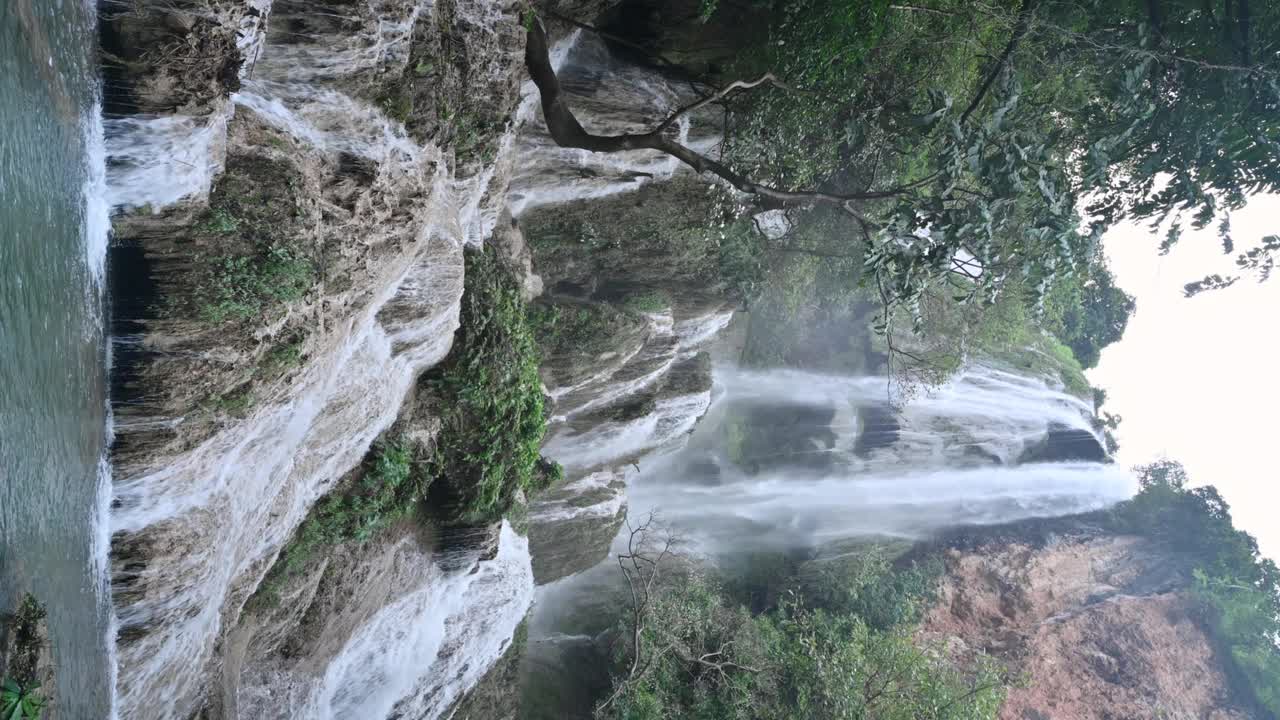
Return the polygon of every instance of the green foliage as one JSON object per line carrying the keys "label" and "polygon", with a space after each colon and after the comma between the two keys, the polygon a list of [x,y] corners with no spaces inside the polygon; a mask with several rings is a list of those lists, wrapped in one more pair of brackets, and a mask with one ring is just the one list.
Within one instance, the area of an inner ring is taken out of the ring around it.
{"label": "green foliage", "polygon": [[708,21],[714,14],[718,7],[718,0],[700,0],[699,11],[699,20],[704,23]]}
{"label": "green foliage", "polygon": [[[1270,275],[1280,236],[1269,236],[1247,251],[1235,253],[1229,218],[1249,194],[1280,190],[1280,114],[1279,12],[1272,8],[1220,12],[1192,3],[1009,2],[979,5],[944,0],[913,6],[855,0],[803,0],[777,5],[768,41],[742,55],[732,74],[747,78],[769,69],[789,84],[732,98],[725,160],[738,172],[782,188],[869,194],[845,221],[844,244],[865,246],[865,277],[889,303],[919,324],[926,292],[954,293],[965,304],[994,302],[1009,281],[1019,283],[1038,317],[1051,287],[1076,284],[1084,312],[1060,316],[1060,337],[1086,367],[1096,363],[1098,350],[1121,332],[1132,302],[1102,277],[1090,277],[1103,230],[1125,219],[1147,220],[1168,232],[1162,250],[1176,243],[1183,225],[1218,225],[1224,252],[1236,254],[1237,275],[1214,275],[1188,286],[1188,293],[1233,284],[1241,274]],[[1091,197],[1087,223],[1076,212]]]}
{"label": "green foliage", "polygon": [[836,558],[816,561],[801,580],[805,598],[817,606],[837,614],[849,614],[857,617],[872,629],[885,630],[918,622],[924,611],[934,599],[937,584],[943,572],[941,559],[933,557],[898,568],[894,568],[891,556],[880,546],[872,546],[861,552],[856,552]]}
{"label": "green foliage", "polygon": [[[680,717],[704,720],[809,720],[879,718],[914,720],[925,718],[993,718],[1004,696],[1004,678],[994,663],[982,662],[970,672],[961,671],[936,649],[916,646],[908,626],[876,631],[855,614],[810,608],[794,595],[769,612],[757,616],[727,600],[717,586],[702,575],[695,573],[668,584],[654,597],[640,642],[642,673],[622,679],[617,697],[598,717],[639,720]],[[617,659],[619,669],[630,667],[630,648],[624,648]]]}
{"label": "green foliage", "polygon": [[196,227],[198,244],[210,250],[195,255],[201,269],[193,282],[192,308],[199,319],[212,324],[256,319],[280,304],[301,299],[317,280],[315,264],[303,245],[301,231],[296,227],[300,212],[295,199],[296,172],[285,164],[257,158],[240,158],[232,160],[211,193],[209,213]]}
{"label": "green foliage", "polygon": [[46,703],[39,691],[37,672],[42,650],[40,626],[47,613],[34,596],[28,593],[23,596],[12,616],[4,619],[12,639],[12,652],[8,659],[8,675],[0,679],[0,720],[32,720],[39,718]]}
{"label": "green foliage", "polygon": [[247,320],[258,316],[267,308],[279,303],[300,300],[315,282],[315,271],[310,261],[300,256],[295,250],[283,245],[271,245],[257,256],[238,256],[224,257],[213,262],[210,273],[197,287],[199,313],[202,319],[211,323],[220,323],[230,320]]}
{"label": "green foliage", "polygon": [[45,703],[44,698],[37,692],[39,684],[21,685],[14,681],[6,678],[0,685],[0,720],[36,720],[41,716]]}
{"label": "green foliage", "polygon": [[1102,349],[1120,339],[1136,306],[1135,299],[1116,286],[1112,275],[1106,267],[1096,264],[1083,287],[1076,277],[1060,279],[1044,298],[1042,325],[1067,346],[1083,368],[1096,367]]}
{"label": "green foliage", "polygon": [[672,306],[670,299],[666,294],[659,291],[653,291],[627,296],[622,303],[624,308],[635,313],[657,313],[668,309]]}
{"label": "green foliage", "polygon": [[555,304],[540,302],[529,307],[528,313],[530,325],[542,354],[547,357],[570,355],[596,356],[614,349],[613,343],[620,334],[635,326],[636,319],[607,303],[563,301]]}
{"label": "green foliage", "polygon": [[1233,527],[1229,507],[1213,486],[1188,487],[1189,478],[1180,464],[1163,460],[1139,469],[1140,491],[1134,499],[1114,510],[1114,523],[1121,529],[1153,537],[1195,565],[1195,595],[1200,601],[1216,639],[1230,659],[1233,681],[1269,715],[1280,718],[1280,570],[1272,560],[1262,557],[1254,537]]}
{"label": "green foliage", "polygon": [[269,375],[275,376],[301,365],[303,358],[302,350],[304,342],[303,338],[296,338],[283,341],[270,349],[264,355],[260,365],[261,370]]}
{"label": "green foliage", "polygon": [[[997,362],[1026,373],[1060,381],[1067,392],[1083,399],[1091,398],[1091,390],[1081,365],[1069,347],[1041,329],[1043,321],[1037,319],[1021,285],[1011,282],[997,298],[989,302],[967,304],[943,293],[927,292],[920,301],[916,336],[899,335],[898,344],[909,348],[914,358],[906,358],[897,372],[918,374],[920,383],[927,386],[945,381],[968,361],[979,359]],[[900,309],[897,314],[900,327],[912,321],[906,312]]]}
{"label": "green foliage", "polygon": [[237,389],[215,397],[212,401],[212,406],[217,410],[235,417],[244,417],[255,402],[255,397],[250,386],[246,385]]}
{"label": "green foliage", "polygon": [[1256,703],[1273,717],[1280,717],[1280,622],[1277,618],[1277,595],[1256,586],[1244,585],[1234,578],[1214,578],[1199,569],[1196,573],[1195,595],[1206,609],[1215,635],[1226,648],[1238,682],[1251,692]]}
{"label": "green foliage", "polygon": [[411,515],[418,506],[431,480],[423,463],[416,461],[411,443],[404,439],[379,443],[364,461],[358,478],[350,485],[341,487],[322,498],[299,527],[283,550],[258,592],[258,600],[274,603],[280,588],[287,579],[301,571],[321,548],[348,542],[363,543],[394,523]]}
{"label": "green foliage", "polygon": [[[393,88],[392,91],[382,97],[379,104],[387,116],[403,125],[408,123],[412,117],[415,107],[414,95],[401,88]],[[415,75],[419,74],[415,65]]]}
{"label": "green foliage", "polygon": [[540,356],[518,283],[490,250],[468,254],[460,325],[451,354],[430,377],[431,387],[442,396],[442,407],[447,408],[435,463],[443,482],[439,485],[442,501],[459,506],[461,518],[469,522],[495,519],[502,516],[519,490],[530,492],[544,486],[553,479],[541,470],[539,450],[545,429],[546,415],[538,367]]}
{"label": "green foliage", "polygon": [[726,287],[742,298],[753,299],[759,295],[767,276],[767,247],[763,235],[755,230],[754,225],[746,219],[740,219],[726,226],[719,237],[716,275]]}
{"label": "green foliage", "polygon": [[216,209],[210,212],[209,218],[203,225],[203,229],[210,233],[223,234],[228,234],[236,232],[239,227],[239,220],[224,209]]}

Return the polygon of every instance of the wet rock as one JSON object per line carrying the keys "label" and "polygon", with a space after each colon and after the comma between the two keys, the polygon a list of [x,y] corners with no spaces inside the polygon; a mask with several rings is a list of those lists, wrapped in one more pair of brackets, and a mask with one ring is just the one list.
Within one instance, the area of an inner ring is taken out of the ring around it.
{"label": "wet rock", "polygon": [[531,507],[529,536],[535,582],[545,584],[590,568],[606,558],[612,541],[624,521],[626,513],[626,473],[620,469],[604,469],[543,493]]}
{"label": "wet rock", "polygon": [[876,405],[867,405],[859,408],[857,412],[858,426],[858,434],[855,445],[855,453],[862,457],[866,457],[877,449],[891,447],[897,442],[901,426],[898,416],[888,407]]}
{"label": "wet rock", "polygon": [[1074,461],[1107,462],[1109,458],[1104,447],[1093,433],[1079,428],[1071,428],[1058,424],[1051,424],[1043,439],[1025,449],[1017,460],[1018,464],[1037,462],[1063,462]]}

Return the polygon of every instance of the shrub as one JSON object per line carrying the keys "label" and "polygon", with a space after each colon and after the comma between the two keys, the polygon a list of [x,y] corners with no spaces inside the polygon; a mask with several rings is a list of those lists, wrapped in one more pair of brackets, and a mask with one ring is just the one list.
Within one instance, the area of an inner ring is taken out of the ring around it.
{"label": "shrub", "polygon": [[226,170],[219,178],[210,195],[209,210],[194,229],[194,240],[209,251],[196,256],[201,265],[193,282],[192,310],[199,319],[213,324],[254,319],[277,304],[301,299],[316,281],[316,268],[305,243],[306,234],[300,223],[302,213],[295,194],[301,178],[290,164],[257,157],[236,156],[229,159]]}
{"label": "shrub", "polygon": [[[1006,682],[1001,670],[993,662],[980,659],[975,667],[963,671],[942,653],[916,644],[908,627],[877,631],[853,613],[811,609],[795,594],[769,613],[755,615],[727,600],[715,584],[696,572],[662,584],[648,603],[640,640],[641,662],[632,666],[631,645],[623,644],[617,658],[616,697],[598,716],[634,720],[681,717],[705,720],[784,720],[888,718],[994,718],[1003,699]],[[644,668],[631,674],[629,667]]]}
{"label": "shrub", "polygon": [[397,521],[410,515],[418,505],[430,480],[423,467],[416,463],[412,446],[406,439],[377,443],[362,466],[362,473],[354,483],[337,489],[320,500],[296,531],[282,552],[257,593],[257,597],[273,604],[284,581],[304,568],[320,548],[346,542],[365,542]]}
{"label": "shrub", "polygon": [[12,635],[13,652],[8,659],[8,675],[0,679],[0,717],[4,720],[33,720],[40,717],[46,703],[39,691],[39,683],[36,675],[42,649],[40,626],[46,615],[46,611],[30,593],[24,595],[12,617],[7,619],[8,630]]}
{"label": "shrub", "polygon": [[634,313],[654,313],[664,311],[671,307],[671,300],[663,292],[653,291],[629,296],[623,300],[623,307]]}
{"label": "shrub", "polygon": [[45,703],[44,699],[37,691],[38,685],[22,685],[11,679],[6,678],[0,685],[0,716],[7,720],[36,720],[41,716]]}
{"label": "shrub", "polygon": [[211,271],[196,288],[199,316],[209,323],[219,323],[229,320],[247,320],[259,315],[267,308],[279,303],[301,299],[314,283],[315,275],[311,262],[289,247],[282,245],[273,245],[256,255],[227,256],[213,261]]}
{"label": "shrub", "polygon": [[483,522],[501,518],[519,490],[529,492],[552,480],[548,473],[538,471],[541,445],[547,419],[539,372],[540,355],[517,281],[490,250],[468,254],[459,330],[451,354],[428,378],[429,386],[441,396],[441,406],[447,409],[434,463],[441,482],[434,486],[433,502],[456,509],[456,518],[464,522]]}

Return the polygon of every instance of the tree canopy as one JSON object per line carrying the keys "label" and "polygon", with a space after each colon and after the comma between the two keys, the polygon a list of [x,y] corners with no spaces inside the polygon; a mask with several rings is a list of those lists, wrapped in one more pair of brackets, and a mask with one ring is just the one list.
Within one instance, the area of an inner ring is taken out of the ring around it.
{"label": "tree canopy", "polygon": [[[961,303],[992,303],[1013,280],[1037,309],[1057,281],[1074,279],[1105,307],[1098,316],[1078,318],[1084,361],[1114,333],[1123,299],[1087,278],[1100,261],[1099,240],[1103,230],[1126,219],[1147,222],[1164,233],[1157,249],[1168,252],[1186,226],[1217,225],[1225,252],[1236,255],[1236,274],[1214,273],[1187,286],[1187,294],[1231,284],[1247,273],[1268,277],[1280,237],[1269,237],[1240,252],[1230,231],[1230,216],[1252,193],[1280,191],[1280,10],[1237,0],[1209,3],[1174,0],[1038,0],[893,4],[885,0],[801,0],[770,6],[768,40],[747,50],[695,106],[678,109],[649,133],[606,138],[591,136],[575,120],[545,60],[545,37],[540,23],[531,24],[529,62],[553,136],[561,144],[601,152],[647,147],[675,155],[698,171],[718,175],[762,207],[832,206],[846,216],[844,240],[862,246],[863,281],[878,290],[886,307],[903,308],[919,319],[925,292],[941,288]],[[714,102],[727,110],[723,155],[713,159],[681,145],[670,134],[674,117]]]}

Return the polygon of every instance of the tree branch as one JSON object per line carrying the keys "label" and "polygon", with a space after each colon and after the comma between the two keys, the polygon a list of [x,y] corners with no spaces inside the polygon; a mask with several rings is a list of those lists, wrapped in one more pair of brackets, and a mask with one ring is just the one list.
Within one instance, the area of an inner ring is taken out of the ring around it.
{"label": "tree branch", "polygon": [[[536,18],[527,33],[526,65],[532,79],[539,91],[544,118],[550,135],[558,146],[602,153],[612,153],[646,149],[659,151],[675,157],[701,174],[710,173],[726,181],[741,193],[770,199],[783,204],[824,204],[837,207],[862,222],[866,222],[853,204],[859,201],[879,200],[898,196],[933,180],[937,174],[891,189],[848,194],[829,193],[816,190],[787,190],[759,183],[735,171],[724,163],[701,154],[666,136],[664,132],[678,116],[715,100],[706,98],[679,110],[651,132],[615,135],[595,135],[585,130],[568,105],[550,59],[545,27]],[[767,81],[778,82],[770,73],[752,83],[735,83],[721,92],[754,87]]]}
{"label": "tree branch", "polygon": [[1022,0],[1018,13],[1018,17],[1009,41],[962,115],[959,122],[963,125],[977,108],[1021,40],[1028,30],[1031,12],[1034,0]]}

